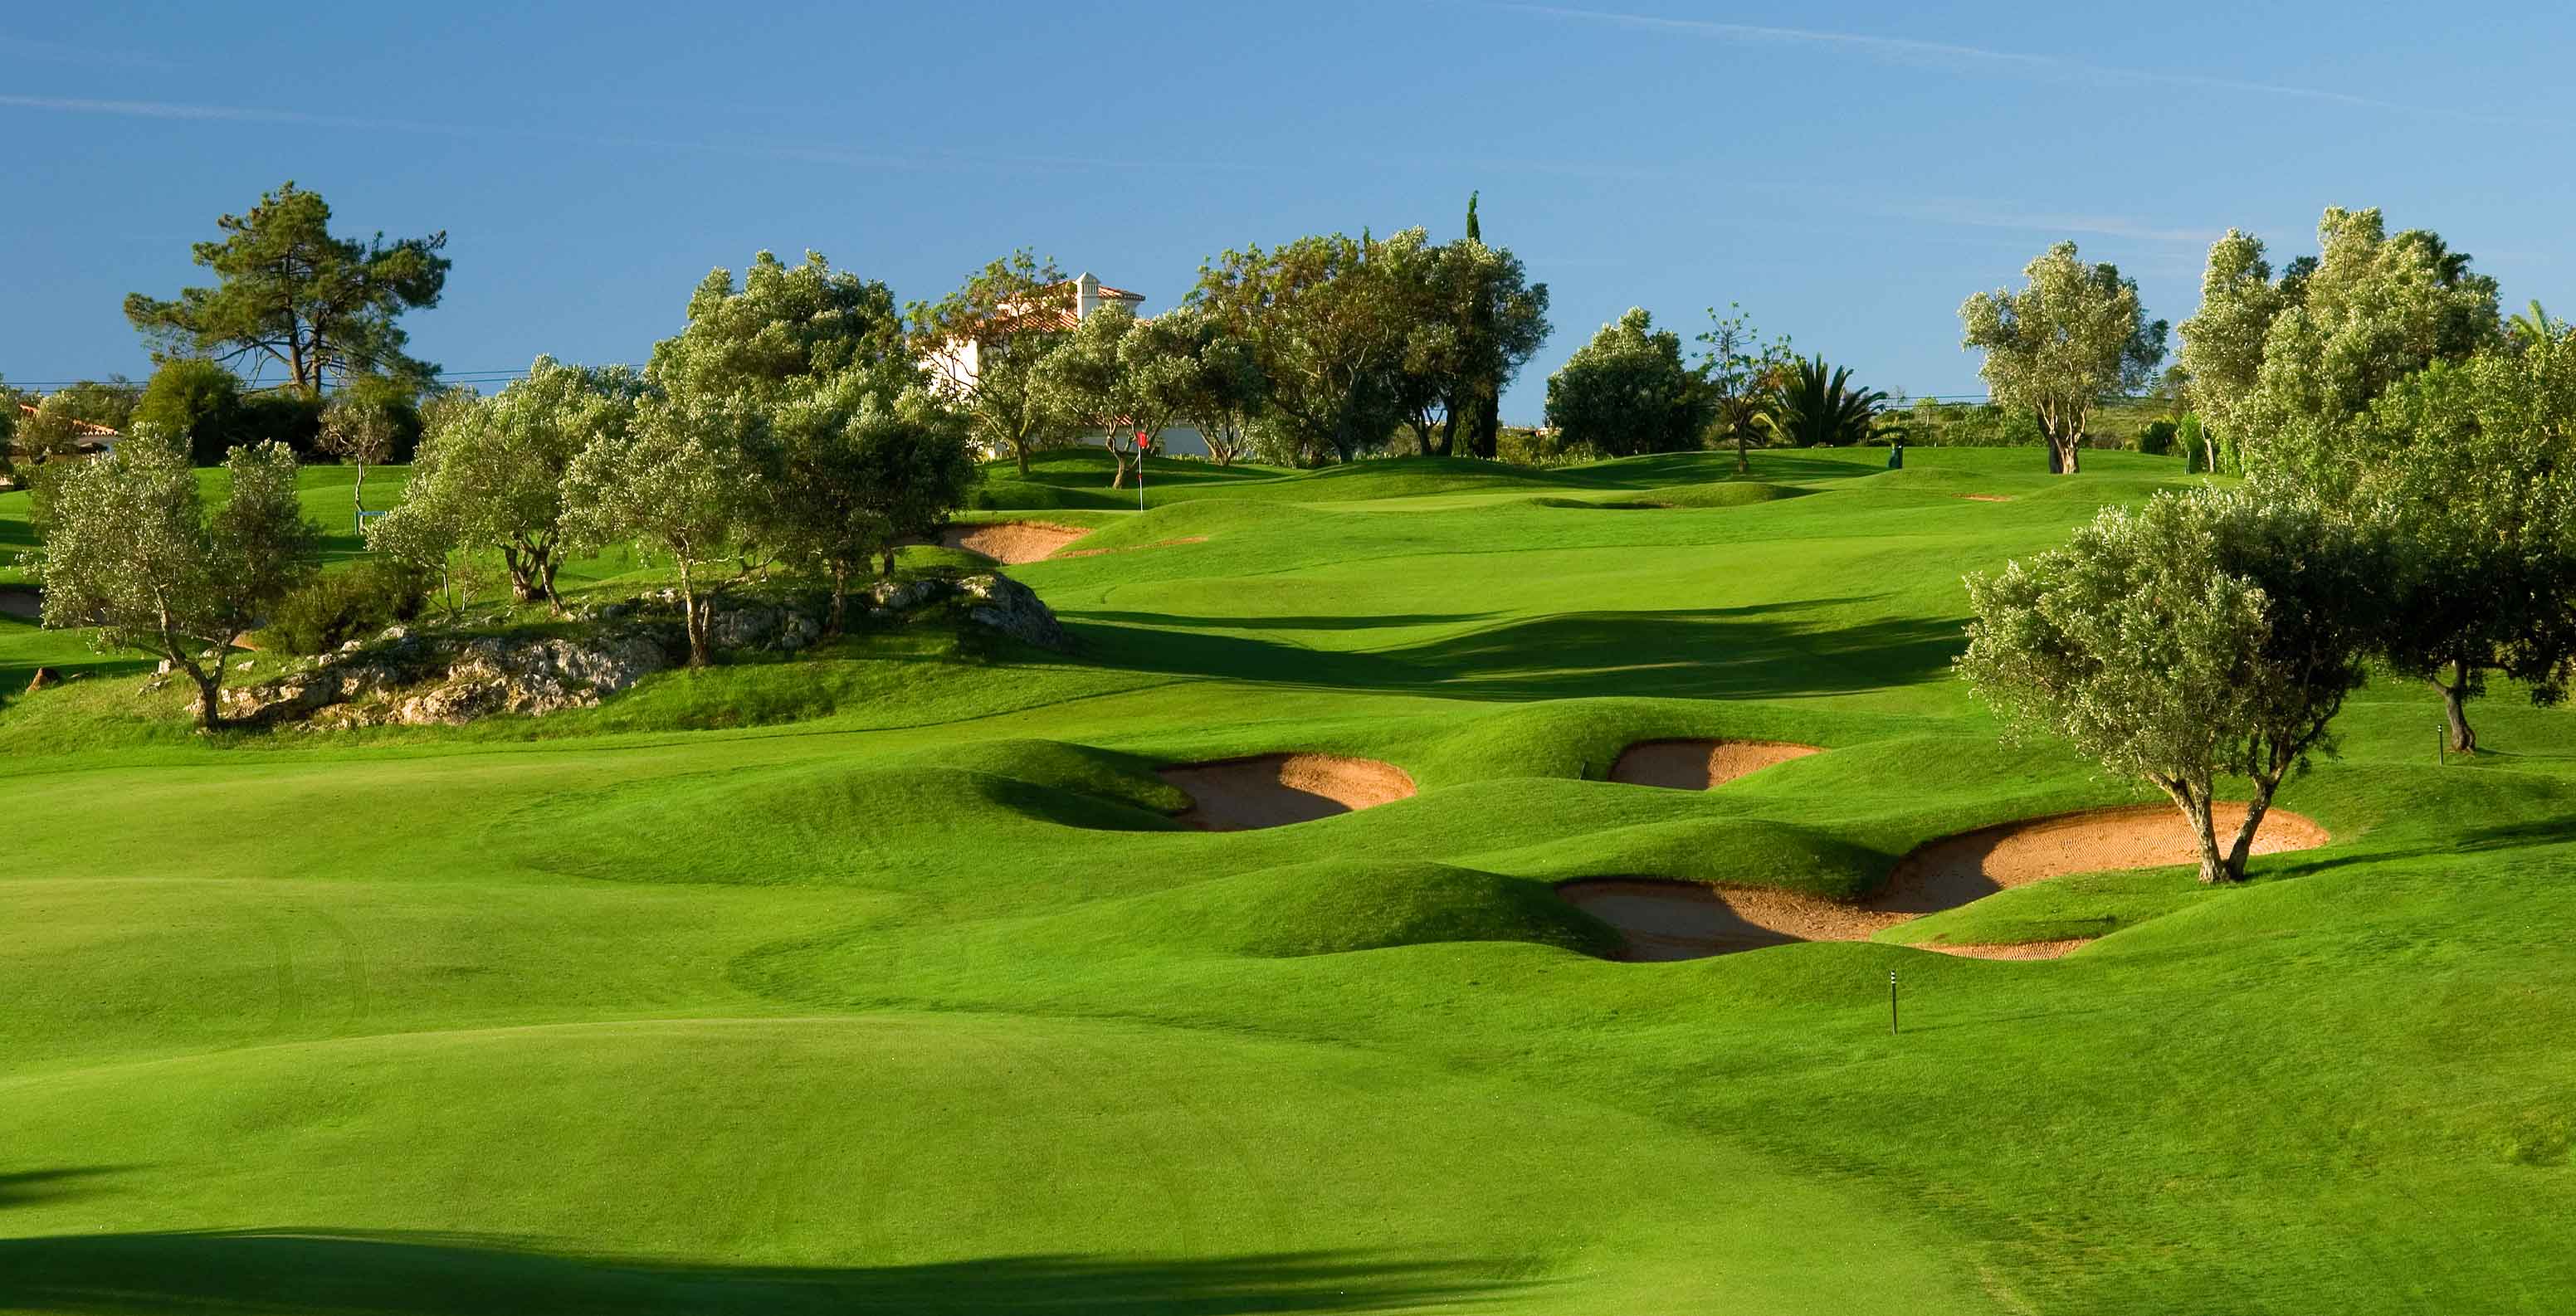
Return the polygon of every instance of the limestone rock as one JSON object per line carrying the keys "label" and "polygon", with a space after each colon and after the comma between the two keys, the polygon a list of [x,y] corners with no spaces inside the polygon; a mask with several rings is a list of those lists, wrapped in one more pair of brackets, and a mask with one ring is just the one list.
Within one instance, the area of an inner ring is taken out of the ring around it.
{"label": "limestone rock", "polygon": [[969,600],[968,619],[1032,646],[1060,651],[1070,648],[1070,639],[1053,613],[1028,587],[996,572],[965,577],[958,584],[959,591]]}

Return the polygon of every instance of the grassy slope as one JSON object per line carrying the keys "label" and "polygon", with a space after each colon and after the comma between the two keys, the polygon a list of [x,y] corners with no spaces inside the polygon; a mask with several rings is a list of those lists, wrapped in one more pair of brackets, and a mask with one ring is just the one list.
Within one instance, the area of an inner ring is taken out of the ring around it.
{"label": "grassy slope", "polygon": [[[2077,481],[2030,475],[2031,452],[1917,449],[1897,474],[1876,453],[1760,454],[1751,481],[1808,496],[1653,511],[1577,506],[1729,484],[1730,458],[1652,458],[1537,476],[1476,463],[1388,463],[1315,475],[1174,473],[1142,514],[1084,516],[1109,554],[1018,568],[1085,641],[1082,655],[960,666],[872,636],[822,662],[667,675],[594,713],[457,731],[202,741],[138,719],[129,680],[101,677],[0,708],[0,783],[14,828],[0,895],[0,1308],[146,1312],[217,1299],[258,1310],[1086,1310],[2552,1311],[2576,1288],[2576,1054],[2564,1043],[2575,743],[2562,716],[2489,700],[2481,730],[2506,753],[2446,770],[2429,762],[2433,707],[2408,687],[2373,686],[2346,715],[2346,749],[2284,797],[2338,834],[2332,849],[2258,861],[2255,887],[2211,894],[2172,872],[2066,879],[1896,932],[2000,941],[2126,930],[2060,963],[1967,962],[1890,945],[1807,945],[1683,965],[1617,965],[1583,955],[1601,930],[1548,901],[1545,883],[1592,873],[1658,873],[1856,891],[1917,841],[1980,824],[2137,796],[2053,752],[2010,752],[1945,670],[1962,610],[1956,575],[2056,540],[2095,506],[2178,478],[2178,462],[2097,453]],[[1152,763],[1287,748],[1376,754],[1414,772],[1421,798],[1295,829],[1220,837],[1172,830]],[[1597,781],[1629,740],[1686,733],[1798,738],[1833,748],[1703,797]],[[0,617],[0,671],[65,642]],[[1080,491],[1106,472],[1071,453],[1035,472]],[[1886,1036],[1888,971],[1905,976],[1909,1031]]]}

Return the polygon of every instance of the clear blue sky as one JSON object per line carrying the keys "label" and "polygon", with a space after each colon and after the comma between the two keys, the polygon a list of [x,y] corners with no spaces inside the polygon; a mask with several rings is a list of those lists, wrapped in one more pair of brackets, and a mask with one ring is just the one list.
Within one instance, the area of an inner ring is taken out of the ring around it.
{"label": "clear blue sky", "polygon": [[1217,250],[1333,229],[1458,231],[1467,192],[1481,188],[1486,239],[1514,248],[1554,291],[1555,336],[1508,398],[1507,417],[1535,419],[1547,374],[1600,324],[1635,304],[1690,333],[1729,300],[1878,385],[1934,395],[1980,391],[1954,309],[2061,237],[2139,277],[2153,315],[2188,316],[2206,243],[2232,223],[2271,238],[2277,258],[2309,250],[2321,207],[2382,205],[2395,226],[2433,226],[2502,280],[2506,299],[2576,311],[2576,273],[2567,260],[2576,22],[2558,5],[2462,7],[2284,0],[2202,5],[1686,3],[1612,0],[1587,9],[1468,2],[561,6],[455,3],[304,16],[231,6],[40,5],[0,4],[0,135],[9,169],[0,219],[0,377],[46,382],[149,368],[118,306],[129,290],[168,295],[195,278],[186,246],[285,178],[323,193],[346,231],[449,232],[455,266],[442,306],[410,317],[416,352],[455,371],[521,367],[541,351],[580,361],[640,361],[709,267],[812,248],[911,297],[937,296],[986,259],[1025,244],[1168,306]]}

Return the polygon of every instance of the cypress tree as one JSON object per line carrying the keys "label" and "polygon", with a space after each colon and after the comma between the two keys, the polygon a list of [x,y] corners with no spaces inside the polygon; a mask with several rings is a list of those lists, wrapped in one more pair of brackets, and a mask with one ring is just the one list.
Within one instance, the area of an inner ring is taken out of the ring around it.
{"label": "cypress tree", "polygon": [[[1472,456],[1489,459],[1497,454],[1499,427],[1499,380],[1486,379],[1475,390],[1477,411],[1469,418],[1467,452]],[[1465,236],[1469,242],[1481,245],[1481,231],[1478,213],[1479,192],[1472,191],[1466,217]],[[1491,324],[1492,307],[1479,307],[1479,318]]]}

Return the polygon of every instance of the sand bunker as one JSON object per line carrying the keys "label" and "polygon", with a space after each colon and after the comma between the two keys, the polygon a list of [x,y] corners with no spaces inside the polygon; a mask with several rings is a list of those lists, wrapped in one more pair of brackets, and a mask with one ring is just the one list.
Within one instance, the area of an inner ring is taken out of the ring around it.
{"label": "sand bunker", "polygon": [[1968,500],[1992,502],[2004,502],[2013,501],[2012,496],[1992,494],[1966,493],[1958,496]]}
{"label": "sand bunker", "polygon": [[1163,768],[1158,775],[1190,796],[1193,806],[1177,816],[1183,822],[1206,831],[1234,831],[1273,827],[1314,820],[1407,798],[1417,793],[1414,782],[1402,769],[1381,761],[1322,754],[1292,753]]}
{"label": "sand bunker", "polygon": [[[1887,927],[1971,902],[2000,890],[2067,874],[2198,863],[2197,845],[2181,815],[2168,805],[2083,812],[2002,825],[1930,842],[1901,859],[1885,888],[1865,901],[1850,904],[1770,889],[1729,887],[1647,878],[1586,879],[1559,885],[1561,896],[1622,932],[1629,961],[1664,961],[1695,958],[1803,941],[1866,940]],[[2263,854],[2314,848],[2330,840],[2323,828],[2298,814],[2268,811],[2251,850]],[[2011,945],[1926,945],[1945,953],[1999,959],[2055,958],[2085,943],[2079,939]],[[2244,821],[2244,805],[2220,804],[2216,810],[2220,836],[2227,837]]]}
{"label": "sand bunker", "polygon": [[1676,739],[1640,742],[1624,749],[1610,770],[1610,781],[1685,790],[1706,790],[1774,764],[1819,753],[1819,747],[1780,742]]}
{"label": "sand bunker", "polygon": [[1089,530],[1041,522],[1023,521],[951,525],[941,531],[939,541],[943,546],[978,554],[1008,566],[1044,560],[1067,544],[1088,534]]}

